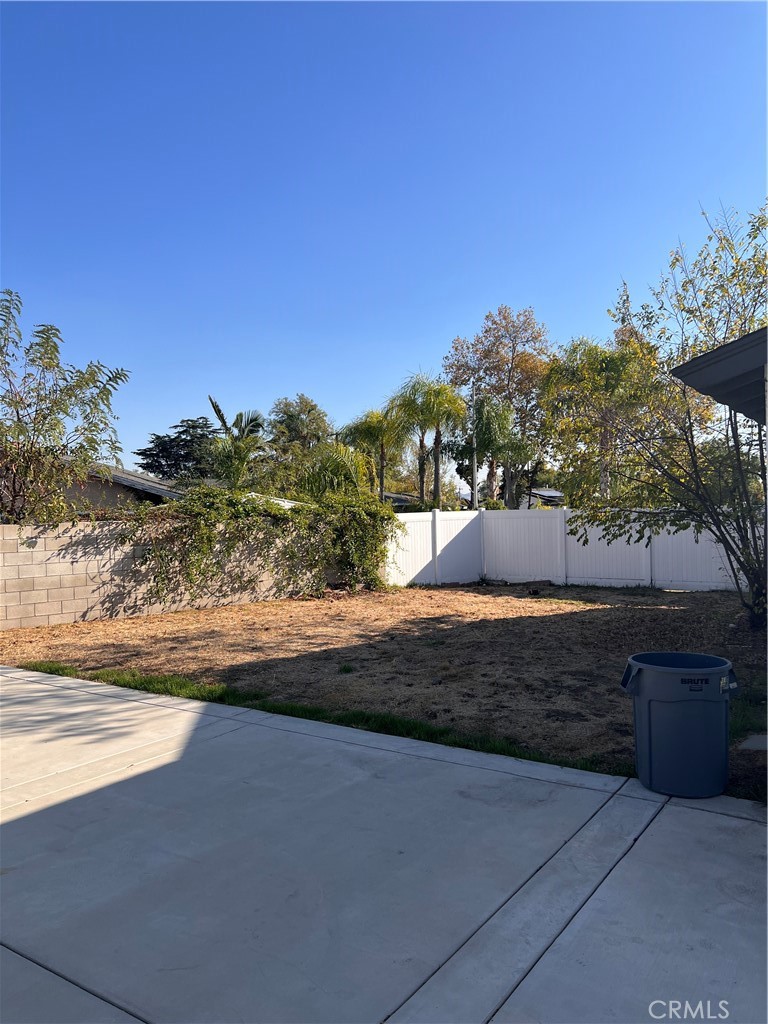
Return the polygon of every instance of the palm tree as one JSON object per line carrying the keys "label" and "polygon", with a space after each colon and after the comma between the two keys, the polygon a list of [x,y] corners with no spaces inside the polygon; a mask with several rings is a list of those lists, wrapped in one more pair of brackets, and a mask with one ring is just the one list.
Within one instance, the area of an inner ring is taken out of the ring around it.
{"label": "palm tree", "polygon": [[316,500],[321,498],[328,492],[360,491],[371,469],[372,464],[369,456],[338,441],[321,441],[312,448],[300,479],[300,484],[303,494]]}
{"label": "palm tree", "polygon": [[394,397],[393,404],[397,416],[417,434],[419,447],[419,477],[420,501],[425,504],[425,483],[428,452],[425,438],[429,432],[433,433],[432,454],[434,465],[433,502],[436,507],[441,508],[441,487],[440,472],[443,437],[445,432],[459,427],[466,417],[466,405],[464,400],[450,384],[437,378],[431,378],[423,374],[418,374],[411,377]]}
{"label": "palm tree", "polygon": [[398,413],[396,406],[391,403],[383,410],[369,410],[342,430],[342,438],[354,448],[376,460],[378,472],[379,501],[384,501],[386,467],[390,459],[395,459],[400,456],[410,433],[409,425]]}
{"label": "palm tree", "polygon": [[225,435],[240,439],[257,434],[262,434],[266,426],[266,420],[258,410],[251,410],[237,413],[231,423],[229,423],[219,404],[213,397],[209,395],[209,401]]}
{"label": "palm tree", "polygon": [[218,402],[209,394],[209,401],[221,428],[221,435],[213,440],[211,452],[216,476],[232,490],[237,490],[247,485],[255,474],[259,458],[263,453],[265,444],[262,435],[265,428],[265,419],[258,411],[252,410],[237,413],[230,423]]}
{"label": "palm tree", "polygon": [[418,451],[419,500],[422,506],[426,504],[426,470],[428,455],[426,436],[430,428],[424,397],[429,378],[424,375],[414,375],[406,381],[389,403],[398,419],[406,425],[409,432],[417,435]]}

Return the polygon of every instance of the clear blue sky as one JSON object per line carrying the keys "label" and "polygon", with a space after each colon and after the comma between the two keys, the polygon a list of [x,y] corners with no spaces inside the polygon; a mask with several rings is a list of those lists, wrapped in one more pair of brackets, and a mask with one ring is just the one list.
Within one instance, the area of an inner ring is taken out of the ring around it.
{"label": "clear blue sky", "polygon": [[765,192],[765,6],[729,3],[290,4],[202,3],[4,3],[2,11],[3,119],[2,285],[22,293],[26,323],[53,322],[62,329],[70,362],[94,358],[132,371],[117,401],[127,465],[131,450],[184,416],[206,414],[208,391],[229,411],[256,407],[266,412],[275,398],[304,390],[340,423],[380,402],[412,371],[437,369],[455,334],[474,334],[490,307],[532,305],[558,344],[580,334],[607,337],[612,327],[606,315],[623,277],[638,297],[657,277],[678,237],[696,249],[706,233],[699,207],[756,210]]}

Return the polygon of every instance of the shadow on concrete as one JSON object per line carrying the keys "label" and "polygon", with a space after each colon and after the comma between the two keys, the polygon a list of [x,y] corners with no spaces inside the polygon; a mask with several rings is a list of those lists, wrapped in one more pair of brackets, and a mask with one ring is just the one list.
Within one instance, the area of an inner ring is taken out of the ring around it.
{"label": "shadow on concrete", "polygon": [[603,805],[610,791],[551,784],[310,734],[268,728],[269,717],[229,707],[223,719],[150,702],[146,695],[109,696],[75,680],[40,682],[11,678],[5,728],[6,754],[17,773],[6,780],[6,823],[3,827],[3,943],[25,961],[12,963],[4,978],[2,1019],[16,1023],[94,1024],[134,1018],[162,1022],[376,1022],[387,1016]]}
{"label": "shadow on concrete", "polygon": [[[374,619],[348,624],[339,621],[347,612],[346,601],[311,602],[312,610],[323,609],[324,619],[314,622],[309,636],[301,636],[301,626],[279,629],[261,614],[253,619],[247,607],[196,614],[143,618],[132,623],[73,626],[47,640],[36,656],[61,660],[82,669],[122,668],[156,673],[177,672],[198,680],[215,682],[276,701],[309,705],[336,713],[351,710],[398,715],[459,732],[501,738],[557,761],[562,759],[598,770],[628,774],[633,760],[632,705],[619,686],[628,656],[639,651],[700,650],[732,659],[743,688],[733,707],[764,707],[763,654],[756,638],[737,635],[734,647],[730,631],[713,623],[701,594],[666,594],[663,607],[640,592],[613,604],[614,594],[603,589],[592,598],[608,606],[573,605],[579,594],[563,596],[568,588],[551,588],[540,599],[557,601],[557,610],[546,614],[474,619],[439,612],[441,591],[433,591],[436,613],[393,625],[379,626]],[[765,798],[765,759],[759,752],[733,750],[731,793],[753,799]],[[530,599],[526,588],[491,590],[492,595]],[[75,637],[83,638],[74,658],[71,651]]]}
{"label": "shadow on concrete", "polygon": [[[561,851],[564,874],[556,872],[532,897],[545,923],[552,899],[568,905],[541,953],[580,904],[569,892],[593,862],[589,844],[581,857],[562,849],[596,819],[612,795],[599,780],[560,784],[460,762],[461,754],[433,746],[412,756],[383,737],[368,745],[362,737],[313,723],[291,723],[224,705],[198,708],[143,694],[55,679],[11,679],[5,738],[16,771],[3,829],[3,941],[25,961],[20,985],[17,964],[4,977],[2,1019],[16,1023],[104,1024],[129,1020],[162,1022],[255,1022],[261,1020],[297,1024],[378,1024],[415,992]],[[589,935],[598,947],[602,929],[624,929],[627,914],[643,924],[623,941],[643,944],[656,986],[658,936],[703,943],[672,960],[671,977],[693,978],[701,992],[720,991],[715,967],[747,925],[753,933],[763,897],[758,824],[705,814],[693,841],[684,816],[679,837],[664,849],[664,878],[678,895],[682,883],[693,885],[694,897],[703,884],[687,869],[700,856],[712,874],[704,888],[708,902],[691,908],[682,899],[667,922],[663,905],[654,904],[654,862],[634,870],[647,879],[644,900],[634,900],[625,882],[607,909],[597,900]],[[735,978],[731,1019],[747,1024],[738,1000],[758,1001],[764,949],[744,939],[726,977]],[[735,860],[734,843],[747,843],[740,877],[718,870],[718,842]],[[585,1001],[601,1018],[619,1023],[638,1018],[602,1015],[612,998],[594,984]],[[633,979],[621,985],[623,1001],[648,1004],[646,977],[635,991]],[[655,805],[643,799],[616,798],[645,822],[653,817]],[[515,941],[503,962],[539,955]],[[638,968],[622,946],[616,954],[618,970]],[[717,934],[711,931],[710,901],[719,913]],[[606,951],[589,968],[603,970]],[[562,970],[543,983],[556,986]]]}

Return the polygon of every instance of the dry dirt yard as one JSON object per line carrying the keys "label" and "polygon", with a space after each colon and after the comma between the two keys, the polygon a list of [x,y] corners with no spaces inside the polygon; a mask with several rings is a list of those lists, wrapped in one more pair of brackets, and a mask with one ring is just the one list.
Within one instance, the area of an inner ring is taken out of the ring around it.
{"label": "dry dirt yard", "polygon": [[[622,772],[633,758],[631,702],[618,686],[629,654],[655,650],[689,650],[728,657],[753,696],[760,693],[765,680],[765,634],[750,632],[734,595],[721,592],[693,593],[523,585],[402,589],[386,593],[330,594],[321,599],[280,601],[162,615],[10,631],[0,634],[0,663],[15,665],[34,660],[58,660],[82,669],[121,668],[151,673],[176,673],[256,691],[275,700],[299,702],[337,710],[384,711],[469,733],[503,737],[555,759],[590,759],[591,767]],[[733,750],[731,791],[747,796],[764,772],[765,756]]]}

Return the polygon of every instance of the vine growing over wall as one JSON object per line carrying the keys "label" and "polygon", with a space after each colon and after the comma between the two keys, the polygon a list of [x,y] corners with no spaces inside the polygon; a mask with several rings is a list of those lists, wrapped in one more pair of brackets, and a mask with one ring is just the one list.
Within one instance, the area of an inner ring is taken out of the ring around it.
{"label": "vine growing over wall", "polygon": [[248,594],[260,597],[318,596],[330,584],[347,588],[379,589],[385,586],[384,569],[388,544],[400,527],[391,507],[366,496],[354,497],[333,495],[316,504],[297,504],[289,508],[258,496],[203,486],[188,491],[182,499],[158,506],[140,505],[123,510],[120,543],[134,546],[150,600],[167,603],[183,595],[193,599]]}

